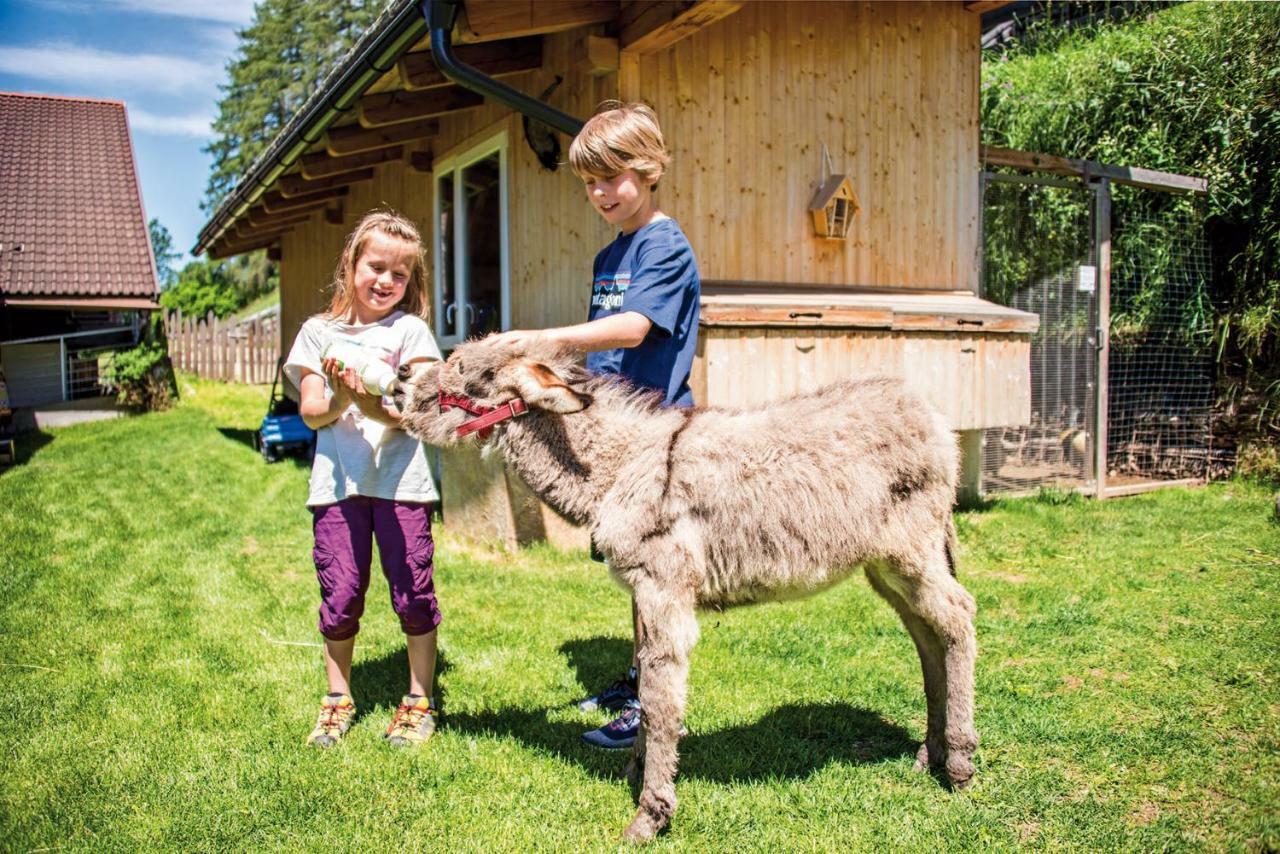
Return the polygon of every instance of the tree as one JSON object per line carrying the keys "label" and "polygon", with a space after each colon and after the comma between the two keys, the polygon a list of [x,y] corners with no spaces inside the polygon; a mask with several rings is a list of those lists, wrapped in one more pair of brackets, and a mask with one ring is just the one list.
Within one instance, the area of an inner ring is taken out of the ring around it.
{"label": "tree", "polygon": [[279,283],[278,266],[269,260],[264,251],[257,251],[236,256],[225,261],[222,266],[222,272],[238,294],[242,303],[247,303],[258,296],[278,288]]}
{"label": "tree", "polygon": [[166,310],[180,310],[184,315],[202,317],[211,312],[220,318],[225,317],[238,309],[245,302],[226,274],[224,263],[204,259],[190,262],[182,270],[175,285],[161,294],[160,303]]}
{"label": "tree", "polygon": [[148,224],[150,241],[161,289],[167,289],[173,285],[176,280],[176,275],[172,263],[179,258],[181,253],[175,251],[171,234],[163,224],[156,218],[152,218]]}
{"label": "tree", "polygon": [[238,33],[240,43],[237,56],[227,67],[228,81],[220,86],[222,93],[213,127],[216,137],[205,150],[213,159],[202,209],[211,213],[234,188],[257,156],[262,152],[377,15],[383,4],[381,0],[262,0],[256,5],[253,23]]}

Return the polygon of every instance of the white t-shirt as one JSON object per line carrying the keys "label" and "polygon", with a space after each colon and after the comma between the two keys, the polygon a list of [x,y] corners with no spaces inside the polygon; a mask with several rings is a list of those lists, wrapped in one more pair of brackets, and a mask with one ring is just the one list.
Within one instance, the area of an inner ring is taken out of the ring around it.
{"label": "white t-shirt", "polygon": [[[354,495],[412,502],[433,502],[439,498],[422,443],[398,429],[390,428],[363,415],[353,403],[337,420],[318,431],[307,506],[332,504]],[[318,316],[308,319],[299,331],[285,364],[284,373],[300,390],[305,368],[324,377],[320,355],[331,338],[340,338],[371,350],[394,368],[413,360],[440,360],[442,355],[426,323],[419,317],[398,311],[375,323],[363,325],[328,320]],[[326,394],[332,395],[326,380]]]}

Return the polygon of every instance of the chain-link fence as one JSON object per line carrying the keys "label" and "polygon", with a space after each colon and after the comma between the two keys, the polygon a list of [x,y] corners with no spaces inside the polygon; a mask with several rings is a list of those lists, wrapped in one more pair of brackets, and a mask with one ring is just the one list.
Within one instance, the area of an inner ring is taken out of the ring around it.
{"label": "chain-link fence", "polygon": [[[1031,415],[1029,424],[990,429],[983,433],[982,490],[985,494],[1025,494],[1048,486],[1112,496],[1148,488],[1152,483],[1206,478],[1209,460],[1209,420],[1213,378],[1208,291],[1209,255],[1194,197],[1101,181],[986,173],[983,194],[983,297],[1039,315],[1040,327],[1030,344]],[[1106,456],[1098,454],[1098,435],[1106,436]],[[1106,419],[1097,419],[1099,406],[1106,406]]]}

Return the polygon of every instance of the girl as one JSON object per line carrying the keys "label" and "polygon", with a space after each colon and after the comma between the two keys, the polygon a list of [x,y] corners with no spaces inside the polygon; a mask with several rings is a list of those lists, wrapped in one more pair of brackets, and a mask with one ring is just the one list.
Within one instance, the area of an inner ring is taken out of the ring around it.
{"label": "girl", "polygon": [[424,285],[422,239],[413,223],[389,210],[368,213],[348,237],[334,275],[332,302],[328,311],[304,322],[283,369],[301,392],[300,414],[318,434],[307,503],[313,513],[314,557],[321,593],[319,620],[329,690],[307,744],[327,748],[340,740],[356,715],[349,681],[354,645],[370,577],[373,537],[377,539],[383,572],[390,586],[392,603],[407,639],[410,687],[388,727],[385,738],[395,747],[425,742],[435,730],[435,710],[431,697],[436,654],[436,628],[441,619],[434,590],[430,504],[439,498],[422,445],[399,429],[400,413],[376,393],[367,392],[355,368],[323,355],[335,342],[349,353],[354,345],[367,358],[380,358],[395,368],[411,362],[442,358],[427,324],[428,296]]}

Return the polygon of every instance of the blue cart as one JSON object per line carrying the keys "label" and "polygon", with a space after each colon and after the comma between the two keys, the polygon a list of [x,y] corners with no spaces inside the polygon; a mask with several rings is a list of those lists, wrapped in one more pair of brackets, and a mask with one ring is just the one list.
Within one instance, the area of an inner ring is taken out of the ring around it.
{"label": "blue cart", "polygon": [[283,358],[278,362],[267,411],[259,430],[255,435],[255,445],[267,463],[275,462],[287,455],[301,456],[310,459],[314,452],[315,432],[307,426],[298,412],[298,405],[286,396],[277,392],[281,385]]}

